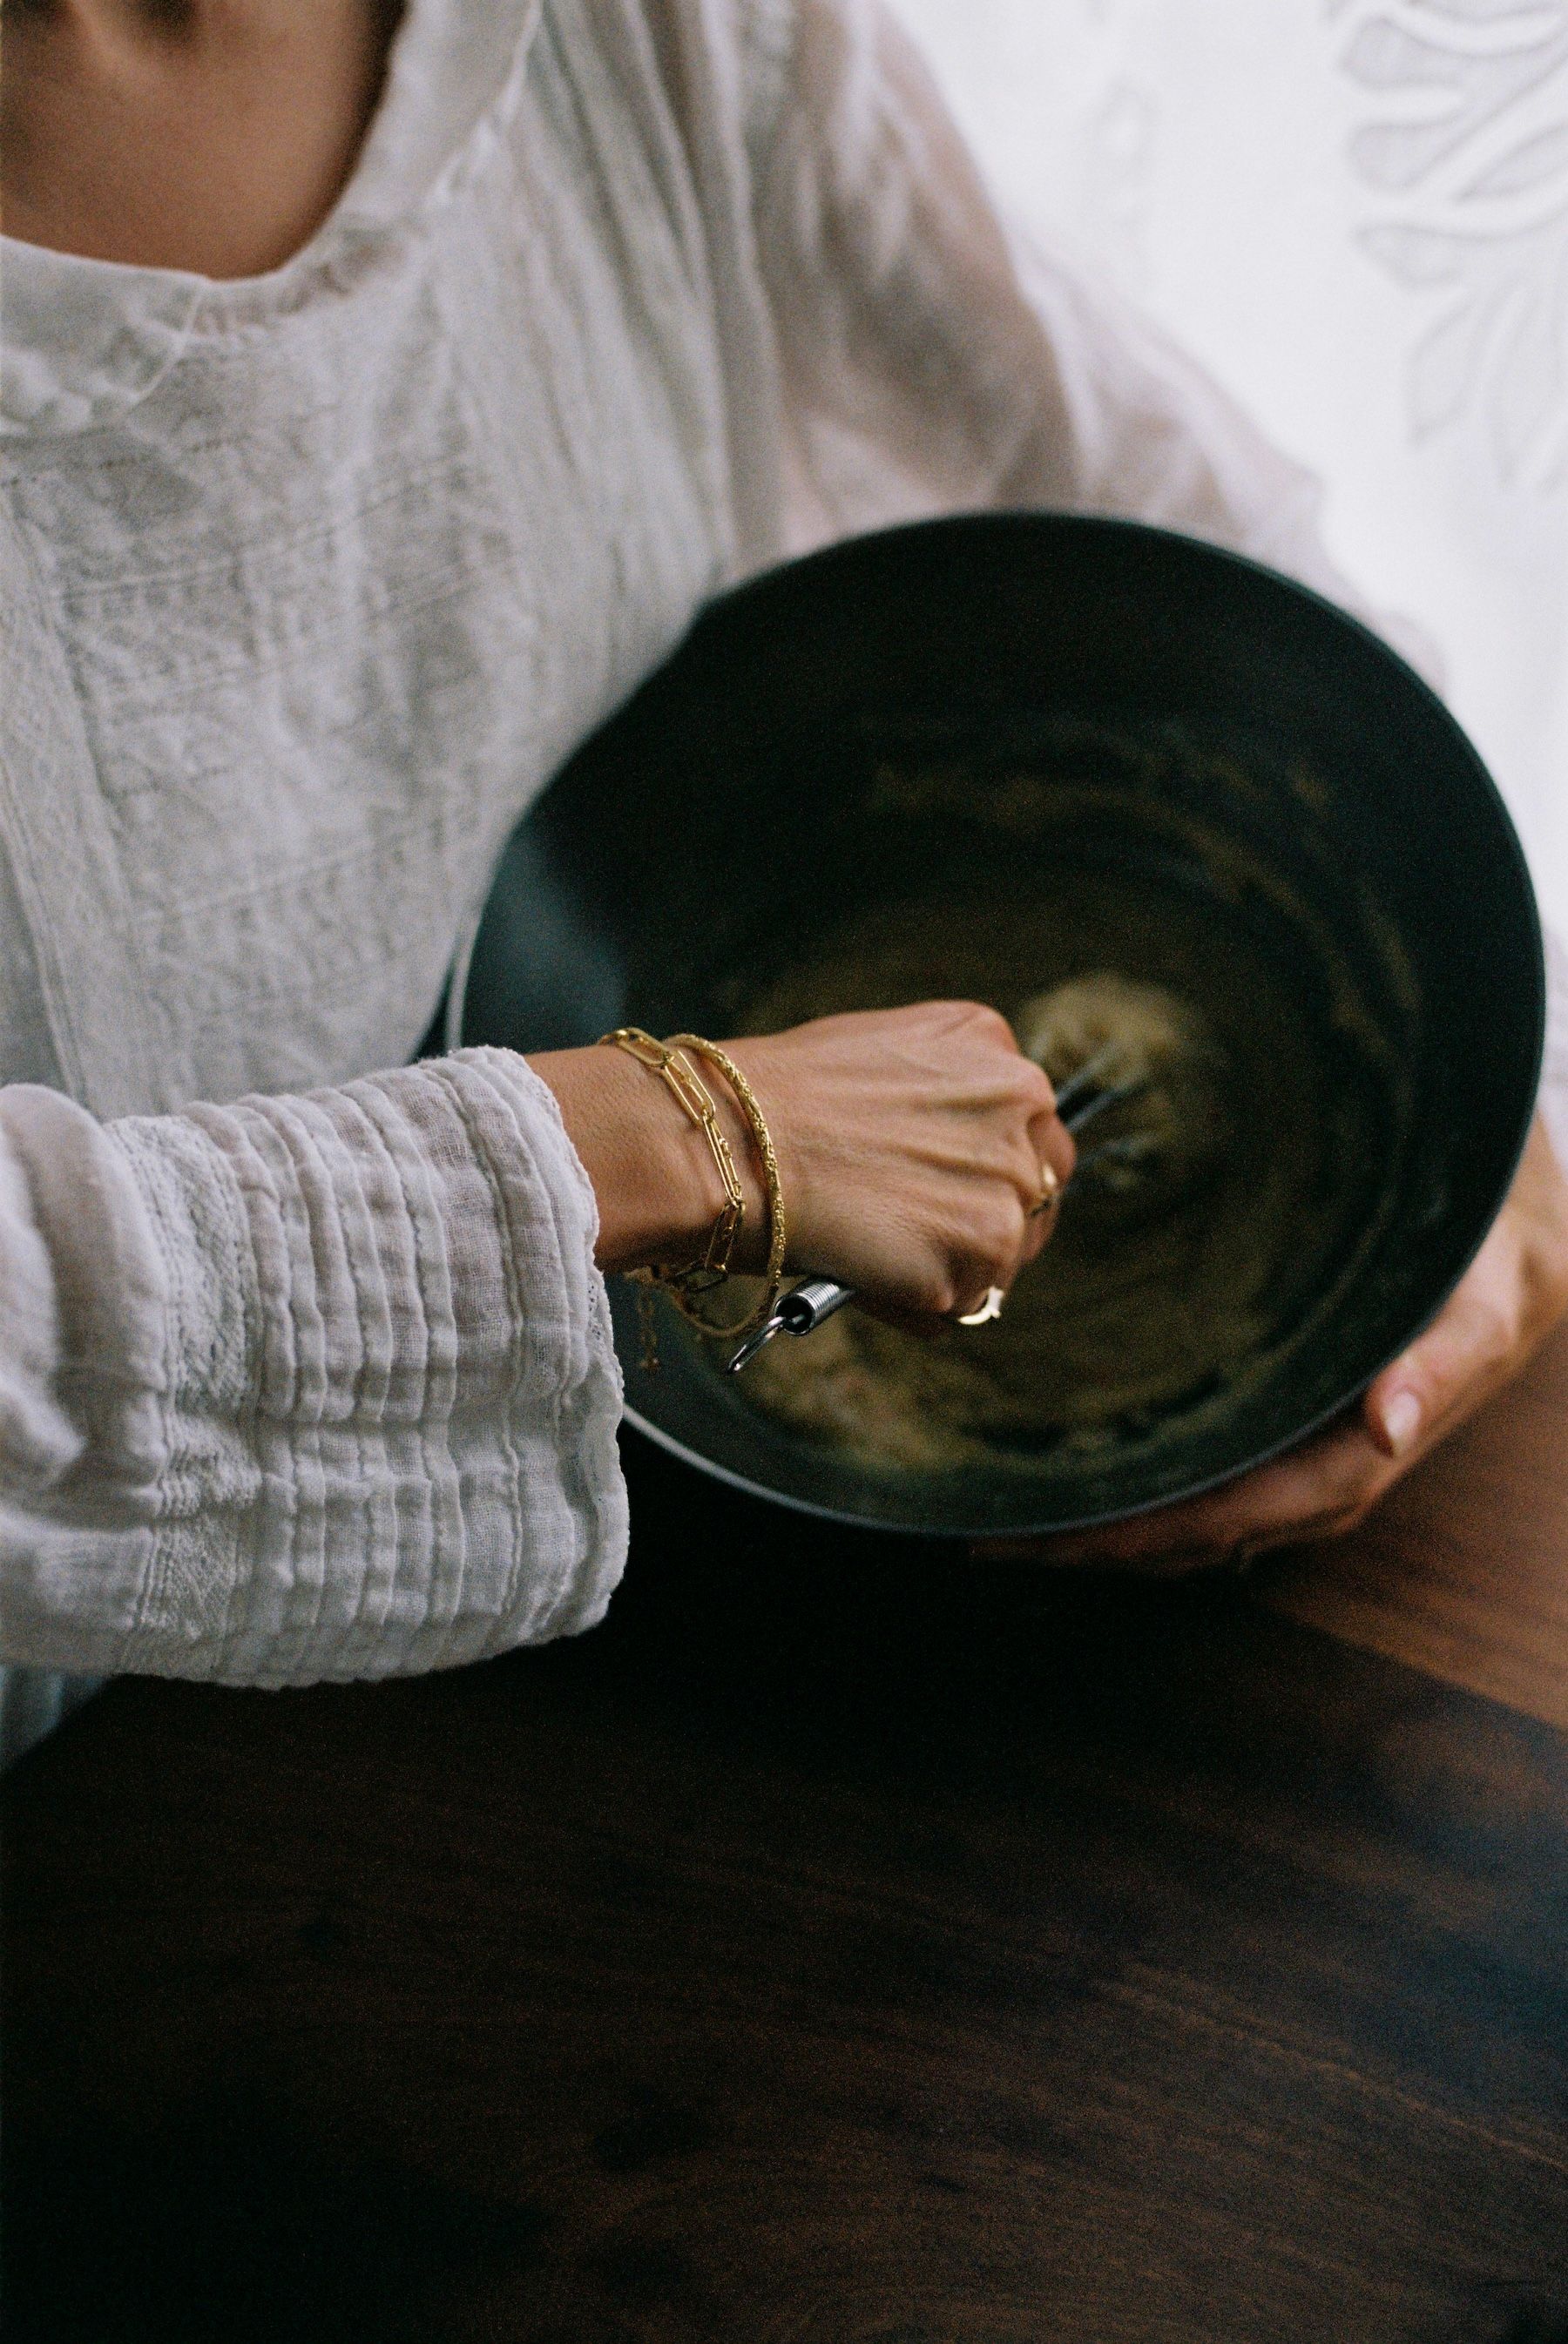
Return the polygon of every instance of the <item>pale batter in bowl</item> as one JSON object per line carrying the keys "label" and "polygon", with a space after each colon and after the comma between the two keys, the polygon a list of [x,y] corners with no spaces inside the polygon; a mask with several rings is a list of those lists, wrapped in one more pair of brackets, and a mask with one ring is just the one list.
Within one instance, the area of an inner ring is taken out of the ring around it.
{"label": "pale batter in bowl", "polygon": [[1378,1160],[1395,1082],[1392,1064],[1344,977],[1320,991],[1339,1011],[1305,1004],[1290,964],[1254,927],[1153,873],[1076,870],[1028,900],[885,904],[847,923],[746,998],[740,1030],[766,1031],[833,1011],[959,995],[992,1003],[1057,1084],[1097,1059],[1106,1082],[1142,1077],[1143,1087],[1085,1132],[1085,1152],[1115,1143],[1071,1189],[1052,1245],[1019,1278],[997,1323],[922,1339],[847,1309],[807,1339],[775,1340],[742,1379],[749,1404],[872,1469],[927,1471],[985,1461],[1027,1467],[1047,1452],[1156,1441],[1270,1367],[1305,1321],[1330,1304],[1364,1245],[1370,1191],[1355,1167]]}

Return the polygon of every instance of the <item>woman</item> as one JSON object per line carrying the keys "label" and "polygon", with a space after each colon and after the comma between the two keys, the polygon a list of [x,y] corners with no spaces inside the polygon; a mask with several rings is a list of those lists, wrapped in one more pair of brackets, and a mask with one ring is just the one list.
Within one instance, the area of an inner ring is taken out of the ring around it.
{"label": "woman", "polygon": [[[398,25],[381,0],[33,0],[5,20],[6,730],[0,818],[0,1567],[15,1737],[36,1729],[59,1696],[34,1672],[137,1670],[275,1684],[449,1665],[593,1623],[622,1567],[626,1525],[613,1440],[620,1396],[600,1273],[701,1254],[723,1198],[714,1157],[660,1082],[624,1052],[470,1053],[407,1066],[506,834],[551,772],[732,578],[822,536],[956,505],[1037,503],[1137,514],[1231,543],[1351,601],[1312,536],[1310,490],[1192,369],[1057,271],[1025,283],[916,62],[880,15],[848,0],[414,0]],[[794,1258],[914,1320],[962,1309],[1033,1256],[1072,1155],[1046,1083],[986,1011],[938,1003],[736,1045],[776,1144]],[[1568,1189],[1542,1122],[1497,1229],[1440,1323],[1370,1393],[1359,1420],[1234,1488],[1098,1541],[1111,1557],[1206,1561],[1354,1518],[1410,1460],[1515,1367],[1568,1302]],[[768,1220],[742,1102],[715,1075],[714,1101],[747,1197],[744,1258],[758,1260]],[[1568,1153],[1562,970],[1551,1106]]]}

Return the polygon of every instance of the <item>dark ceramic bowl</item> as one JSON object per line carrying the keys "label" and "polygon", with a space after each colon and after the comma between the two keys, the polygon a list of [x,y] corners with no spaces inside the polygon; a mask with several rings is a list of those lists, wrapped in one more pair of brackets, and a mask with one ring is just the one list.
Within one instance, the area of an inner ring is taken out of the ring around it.
{"label": "dark ceramic bowl", "polygon": [[502,862],[470,966],[461,1038],[535,1049],[586,1043],[617,1022],[727,1035],[773,971],[807,962],[868,909],[1043,902],[1129,900],[1128,935],[1156,969],[1161,899],[1285,986],[1332,1088],[1320,1132],[1271,1131],[1271,1147],[1318,1147],[1326,1217],[1274,1294],[1253,1370],[1228,1392],[1194,1385],[1089,1443],[1058,1440],[937,1471],[872,1469],[774,1420],[719,1371],[723,1355],[668,1328],[660,1373],[642,1369],[632,1297],[619,1280],[613,1307],[632,1421],[705,1471],[793,1507],[858,1523],[948,1535],[1040,1531],[1114,1518],[1190,1493],[1255,1465],[1334,1416],[1432,1318],[1472,1259],[1508,1188],[1531,1118],[1543,1037],[1544,979],[1540,930],[1522,854],[1497,792],[1463,733],[1423,682],[1373,633],[1309,591],[1250,562],[1162,530],[1108,520],[1026,513],[942,520],[852,541],[763,576],[708,608],[673,657],[575,757],[522,824]]}

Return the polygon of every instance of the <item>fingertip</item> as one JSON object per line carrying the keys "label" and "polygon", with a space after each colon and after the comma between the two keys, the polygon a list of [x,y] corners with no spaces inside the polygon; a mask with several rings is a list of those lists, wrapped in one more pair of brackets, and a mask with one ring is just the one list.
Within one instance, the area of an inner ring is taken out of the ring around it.
{"label": "fingertip", "polygon": [[1398,1385],[1387,1390],[1375,1390],[1369,1398],[1366,1411],[1368,1428],[1377,1444],[1390,1459],[1397,1460],[1410,1454],[1421,1434],[1424,1413],[1420,1398],[1409,1385]]}

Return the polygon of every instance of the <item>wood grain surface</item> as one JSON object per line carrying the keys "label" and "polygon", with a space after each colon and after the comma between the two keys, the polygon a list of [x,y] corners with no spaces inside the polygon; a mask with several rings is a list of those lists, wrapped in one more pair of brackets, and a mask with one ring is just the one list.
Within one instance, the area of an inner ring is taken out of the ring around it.
{"label": "wood grain surface", "polygon": [[126,1682],[23,1764],[5,1786],[7,2335],[15,2344],[1568,2344],[1568,1737],[1258,1607],[1235,1588],[1070,1582],[824,1531],[731,1499],[637,1451],[633,1566],[607,1627],[579,1642],[424,1682],[270,1695]]}
{"label": "wood grain surface", "polygon": [[1565,1323],[1517,1383],[1433,1452],[1356,1535],[1266,1566],[1257,1582],[1262,1597],[1294,1617],[1568,1729],[1568,1327]]}

